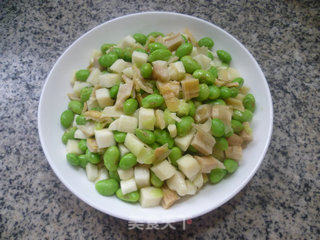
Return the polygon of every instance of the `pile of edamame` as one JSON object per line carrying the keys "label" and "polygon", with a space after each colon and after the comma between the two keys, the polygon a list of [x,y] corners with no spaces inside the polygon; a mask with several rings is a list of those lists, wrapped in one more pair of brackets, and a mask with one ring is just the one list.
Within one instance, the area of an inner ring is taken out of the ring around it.
{"label": "pile of edamame", "polygon": [[196,194],[206,183],[217,184],[237,170],[242,156],[242,150],[252,139],[252,130],[250,124],[256,107],[255,98],[244,84],[244,80],[232,65],[232,55],[221,48],[214,49],[214,36],[205,36],[197,41],[190,33],[170,33],[166,35],[160,32],[153,32],[148,34],[136,33],[125,37],[118,43],[104,43],[99,50],[95,50],[87,68],[77,70],[72,80],[73,92],[68,95],[70,99],[67,109],[60,115],[60,122],[65,131],[61,138],[66,147],[66,159],[70,165],[85,169],[88,179],[95,183],[95,187],[101,197],[115,195],[118,199],[131,204],[138,202],[144,207],[162,206],[167,209],[183,196]]}

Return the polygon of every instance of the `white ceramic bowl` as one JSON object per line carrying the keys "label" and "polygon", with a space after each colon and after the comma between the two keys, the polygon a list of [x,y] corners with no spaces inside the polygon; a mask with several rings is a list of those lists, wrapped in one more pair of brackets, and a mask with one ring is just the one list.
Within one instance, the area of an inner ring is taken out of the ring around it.
{"label": "white ceramic bowl", "polygon": [[[69,190],[82,200],[91,206],[103,212],[118,218],[139,222],[156,222],[161,223],[175,222],[200,216],[217,208],[237,194],[255,174],[264,157],[268,147],[272,132],[273,112],[271,96],[265,77],[256,61],[244,46],[232,36],[220,28],[206,21],[193,17],[176,13],[158,12],[146,12],[121,17],[104,23],[89,31],[73,43],[62,55],[55,64],[47,78],[41,94],[38,112],[38,129],[43,150],[49,163],[56,174]],[[141,32],[146,34],[153,31],[159,31],[165,33],[181,31],[187,26],[197,39],[206,36],[211,37],[215,43],[214,49],[225,49],[233,56],[231,65],[237,69],[245,80],[245,84],[250,87],[256,99],[257,106],[252,123],[254,141],[250,143],[244,151],[243,158],[237,171],[229,177],[216,185],[207,185],[196,195],[186,199],[166,210],[161,207],[151,208],[141,208],[139,204],[134,205],[122,202],[115,197],[103,197],[97,193],[93,183],[89,182],[83,169],[70,166],[65,159],[65,146],[61,141],[63,130],[59,122],[60,115],[67,107],[68,99],[66,94],[71,91],[70,80],[75,70],[86,68],[93,50],[98,49],[105,42],[117,42],[127,35]]]}

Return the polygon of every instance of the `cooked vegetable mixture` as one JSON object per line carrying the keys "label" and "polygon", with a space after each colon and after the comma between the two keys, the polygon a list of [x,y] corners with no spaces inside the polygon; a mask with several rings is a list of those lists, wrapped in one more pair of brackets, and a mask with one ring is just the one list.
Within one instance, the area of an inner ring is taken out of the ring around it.
{"label": "cooked vegetable mixture", "polygon": [[100,51],[95,51],[88,67],[77,71],[72,82],[73,92],[68,94],[70,101],[67,109],[61,115],[60,120],[65,132],[62,137],[62,141],[66,146],[66,159],[72,166],[84,168],[89,180],[95,182],[95,187],[98,193],[104,196],[116,195],[120,200],[131,203],[140,202],[142,207],[153,207],[161,204],[165,208],[169,208],[183,196],[196,194],[207,183],[216,184],[237,170],[242,156],[242,150],[252,139],[252,130],[249,123],[252,119],[255,108],[255,98],[244,85],[244,80],[237,71],[229,65],[232,61],[232,55],[224,50],[213,50],[214,42],[209,36],[196,41],[188,29],[182,33],[172,33],[165,35],[159,32],[153,32],[147,35],[136,33],[121,40],[118,44],[106,43],[102,45]]}

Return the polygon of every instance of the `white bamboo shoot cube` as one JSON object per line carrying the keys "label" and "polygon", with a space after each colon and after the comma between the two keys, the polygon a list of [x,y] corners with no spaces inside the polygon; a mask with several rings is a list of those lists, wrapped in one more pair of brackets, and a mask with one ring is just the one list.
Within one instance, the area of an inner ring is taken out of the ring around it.
{"label": "white bamboo shoot cube", "polygon": [[159,205],[162,198],[163,198],[163,194],[161,189],[160,188],[150,187],[145,187],[140,190],[140,197],[139,201],[142,207],[146,208],[149,207],[154,207]]}
{"label": "white bamboo shoot cube", "polygon": [[104,129],[100,130],[95,130],[95,137],[97,144],[99,148],[104,148],[116,145],[116,143],[114,139],[112,131],[111,131],[107,129]]}
{"label": "white bamboo shoot cube", "polygon": [[126,62],[122,59],[118,59],[111,65],[110,70],[117,73],[122,73],[123,70],[130,66],[130,63]]}
{"label": "white bamboo shoot cube", "polygon": [[176,137],[175,139],[175,143],[182,151],[186,151],[191,143],[191,142],[193,138],[195,133],[195,129],[192,129],[186,136],[182,137]]}
{"label": "white bamboo shoot cube", "polygon": [[177,129],[175,124],[169,124],[168,127],[167,127],[171,137],[174,138],[177,136]]}
{"label": "white bamboo shoot cube", "polygon": [[144,148],[144,143],[138,139],[135,135],[131,133],[127,133],[124,144],[130,151],[132,153],[137,157]]}
{"label": "white bamboo shoot cube", "polygon": [[123,39],[122,40],[119,44],[120,49],[121,48],[132,47],[134,46],[136,42],[134,38],[131,36],[129,35],[127,36]]}
{"label": "white bamboo shoot cube", "polygon": [[102,87],[110,88],[115,85],[120,83],[121,82],[121,78],[120,74],[112,73],[104,73],[106,74],[101,74],[99,77],[99,85]]}
{"label": "white bamboo shoot cube", "polygon": [[139,111],[139,128],[141,129],[154,130],[155,122],[155,114],[154,109],[148,109],[141,107]]}
{"label": "white bamboo shoot cube", "polygon": [[171,178],[166,181],[168,187],[172,190],[177,192],[179,194],[177,195],[183,196],[187,194],[187,187],[184,175],[181,172],[177,171],[176,172]]}
{"label": "white bamboo shoot cube", "polygon": [[79,129],[77,129],[74,134],[74,138],[79,139],[87,139],[86,135]]}
{"label": "white bamboo shoot cube", "polygon": [[90,163],[91,162],[87,163],[86,168],[86,173],[88,180],[93,182],[94,181],[98,178],[99,174],[98,166]]}
{"label": "white bamboo shoot cube", "polygon": [[121,180],[120,183],[122,193],[125,194],[132,192],[137,190],[137,186],[135,181],[134,178],[130,178],[132,179],[125,180]]}
{"label": "white bamboo shoot cube", "polygon": [[177,162],[179,170],[181,170],[187,178],[191,180],[191,181],[195,179],[196,175],[200,172],[201,168],[201,167],[196,159],[195,159],[189,154],[186,155],[177,160]]}
{"label": "white bamboo shoot cube", "polygon": [[163,181],[167,179],[168,179],[174,175],[176,171],[175,167],[171,165],[168,161],[169,160],[165,160],[160,163],[151,167],[151,169],[159,179]]}
{"label": "white bamboo shoot cube", "polygon": [[136,182],[138,188],[146,187],[150,185],[150,173],[149,168],[141,166],[136,166],[134,169],[134,178]]}
{"label": "white bamboo shoot cube", "polygon": [[122,72],[123,74],[130,78],[133,78],[133,71],[132,67],[129,67],[125,68]]}
{"label": "white bamboo shoot cube", "polygon": [[134,174],[133,168],[132,168],[125,170],[124,170],[120,168],[118,168],[117,171],[119,176],[121,180],[127,180],[133,178]]}
{"label": "white bamboo shoot cube", "polygon": [[87,80],[87,82],[93,85],[94,86],[100,85],[99,84],[99,76],[101,75],[101,71],[97,68],[93,68],[93,69],[90,74]]}
{"label": "white bamboo shoot cube", "polygon": [[136,65],[138,67],[139,67],[145,63],[147,63],[148,55],[148,54],[142,52],[134,51],[132,54],[132,63]]}
{"label": "white bamboo shoot cube", "polygon": [[80,92],[82,88],[83,90],[83,88],[91,86],[91,84],[87,82],[85,82],[75,81],[75,82],[73,86],[73,91],[76,95],[76,96],[80,97]]}
{"label": "white bamboo shoot cube", "polygon": [[102,89],[97,89],[95,92],[96,98],[98,103],[101,108],[106,108],[104,107],[109,106],[113,105],[114,101],[110,96],[109,91],[107,88],[100,88]]}
{"label": "white bamboo shoot cube", "polygon": [[118,144],[119,152],[120,150],[120,155],[121,157],[130,152],[123,144]]}
{"label": "white bamboo shoot cube", "polygon": [[81,153],[82,155],[82,150],[80,149],[78,145],[79,141],[77,140],[69,139],[67,142],[66,148],[66,152],[68,153],[72,153],[80,155]]}

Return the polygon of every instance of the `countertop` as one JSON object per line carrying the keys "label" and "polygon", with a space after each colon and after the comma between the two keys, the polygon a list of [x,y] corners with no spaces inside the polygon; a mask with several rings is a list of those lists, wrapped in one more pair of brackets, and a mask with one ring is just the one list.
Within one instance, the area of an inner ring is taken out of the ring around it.
{"label": "countertop", "polygon": [[[320,1],[182,1],[178,0],[172,1],[114,1],[4,1],[0,3],[0,158],[0,239],[7,239],[132,239],[320,239],[320,140],[319,135],[320,123],[320,73]],[[173,11],[191,15],[207,20],[223,28],[242,42],[258,61],[270,86],[274,107],[274,126],[271,144],[262,165],[251,181],[238,195],[218,209],[187,223],[184,231],[181,224],[173,224],[174,229],[160,225],[164,230],[129,230],[130,226],[128,222],[106,215],[92,208],[73,195],[57,178],[46,160],[39,141],[37,126],[37,110],[40,94],[47,75],[57,59],[70,44],[83,34],[97,25],[113,18],[127,14],[152,10]]]}

